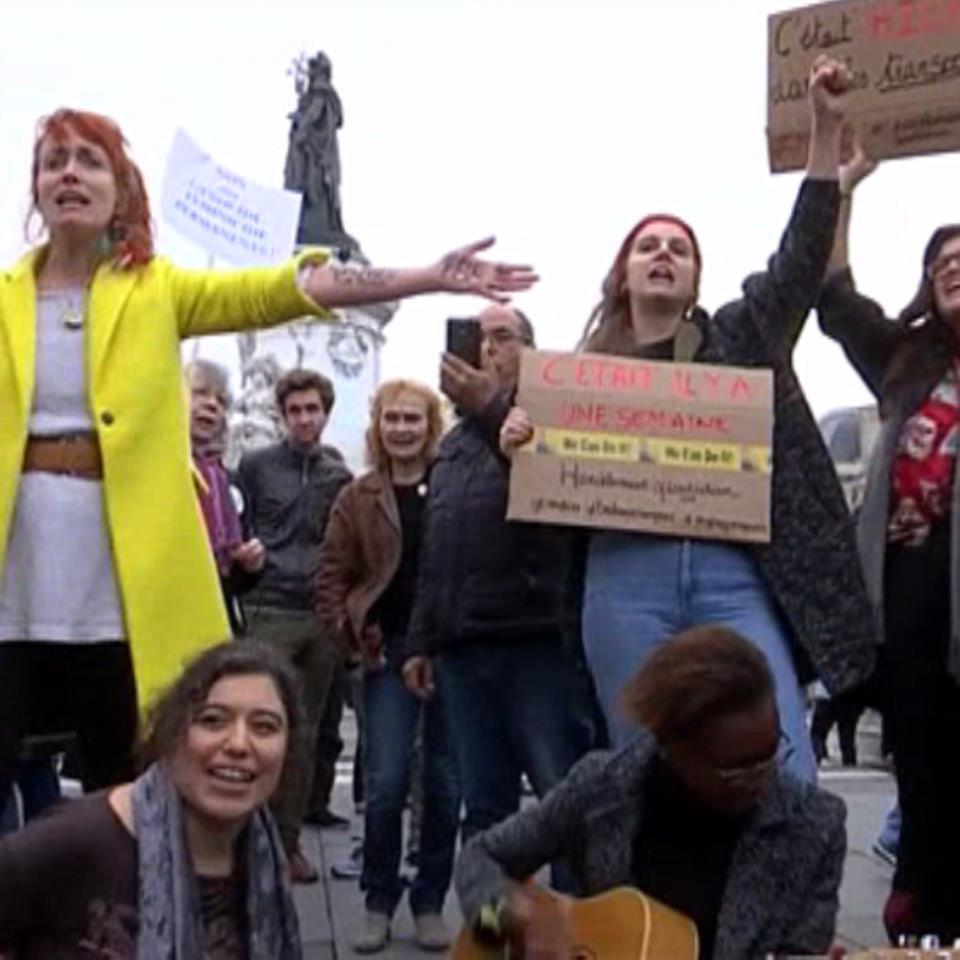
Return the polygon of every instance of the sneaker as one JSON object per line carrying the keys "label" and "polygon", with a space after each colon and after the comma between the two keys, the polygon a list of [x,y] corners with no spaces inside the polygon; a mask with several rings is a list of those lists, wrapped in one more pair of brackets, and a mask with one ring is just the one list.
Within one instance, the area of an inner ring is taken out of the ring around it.
{"label": "sneaker", "polygon": [[416,941],[420,948],[427,951],[444,951],[450,946],[452,939],[444,923],[442,916],[437,913],[425,913],[414,916],[415,934]]}
{"label": "sneaker", "polygon": [[321,810],[312,812],[305,818],[307,823],[325,829],[344,829],[350,825],[350,819],[337,815],[328,808],[325,808]]}
{"label": "sneaker", "polygon": [[352,949],[359,954],[370,954],[379,952],[385,949],[390,939],[390,917],[385,914],[373,912],[368,910],[364,914],[361,923],[352,940]]}
{"label": "sneaker", "polygon": [[892,867],[896,868],[897,864],[897,851],[887,844],[883,842],[879,837],[873,844],[871,850],[877,857]]}
{"label": "sneaker", "polygon": [[319,875],[317,870],[309,861],[299,847],[289,856],[289,863],[290,879],[292,884],[302,884],[307,885],[315,883],[319,880]]}
{"label": "sneaker", "polygon": [[357,879],[362,875],[363,857],[363,846],[362,842],[354,846],[354,847],[346,858],[331,865],[331,875],[337,879]]}

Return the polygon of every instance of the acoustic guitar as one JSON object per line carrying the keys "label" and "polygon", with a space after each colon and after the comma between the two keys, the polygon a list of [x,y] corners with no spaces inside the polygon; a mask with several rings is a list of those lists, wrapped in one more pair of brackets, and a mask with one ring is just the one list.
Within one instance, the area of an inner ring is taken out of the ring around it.
{"label": "acoustic guitar", "polygon": [[[568,924],[571,944],[571,960],[697,960],[699,950],[696,926],[688,918],[634,889],[623,886],[586,899],[571,899],[537,887],[529,886],[524,889],[532,896],[552,898],[561,904]],[[477,942],[470,926],[464,926],[449,955],[451,960],[507,960],[516,955],[508,944],[490,945]]]}
{"label": "acoustic guitar", "polygon": [[[623,886],[586,899],[572,899],[528,883],[524,892],[535,898],[547,898],[560,905],[568,923],[571,946],[570,960],[698,960],[699,946],[696,926],[687,917],[632,888]],[[960,960],[960,946],[937,948],[877,948],[843,954],[843,960]],[[509,960],[516,955],[508,943],[492,945],[478,942],[469,926],[464,926],[450,952],[449,960]],[[832,960],[827,954],[819,957],[769,954],[766,960]]]}

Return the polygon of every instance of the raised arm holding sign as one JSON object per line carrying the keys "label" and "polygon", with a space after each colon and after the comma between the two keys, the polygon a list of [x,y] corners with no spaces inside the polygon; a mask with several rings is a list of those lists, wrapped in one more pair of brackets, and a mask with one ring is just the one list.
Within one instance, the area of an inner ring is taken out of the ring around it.
{"label": "raised arm holding sign", "polygon": [[[720,622],[737,629],[763,649],[776,674],[780,718],[789,743],[782,760],[801,777],[815,775],[798,681],[816,672],[832,690],[854,685],[870,674],[873,662],[872,624],[844,502],[834,471],[792,367],[792,350],[821,286],[831,247],[839,200],[837,181],[845,72],[839,64],[821,58],[809,76],[811,141],[807,174],[780,245],[765,270],[746,279],[741,297],[709,316],[696,304],[702,254],[693,229],[674,215],[659,214],[642,219],[626,237],[602,286],[603,294],[576,355],[527,355],[519,395],[524,412],[516,411],[504,422],[500,441],[507,452],[535,435],[534,443],[512,454],[511,514],[553,522],[593,522],[587,561],[582,622],[585,650],[614,740],[629,736],[617,709],[620,687],[658,643],[676,629],[703,622]],[[770,541],[766,543],[734,542],[731,537]],[[772,447],[772,475],[765,473]]]}

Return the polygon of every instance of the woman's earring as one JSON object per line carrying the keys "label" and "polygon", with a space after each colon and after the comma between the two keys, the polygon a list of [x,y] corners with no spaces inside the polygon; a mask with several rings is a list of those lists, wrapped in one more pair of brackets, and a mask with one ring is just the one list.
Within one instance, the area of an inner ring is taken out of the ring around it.
{"label": "woman's earring", "polygon": [[109,222],[107,229],[107,235],[109,240],[113,243],[121,241],[126,238],[126,228],[118,216],[114,215]]}
{"label": "woman's earring", "polygon": [[673,359],[677,362],[691,362],[699,351],[704,339],[703,332],[693,318],[696,310],[696,304],[690,304],[684,312],[683,316],[674,336],[674,344]]}

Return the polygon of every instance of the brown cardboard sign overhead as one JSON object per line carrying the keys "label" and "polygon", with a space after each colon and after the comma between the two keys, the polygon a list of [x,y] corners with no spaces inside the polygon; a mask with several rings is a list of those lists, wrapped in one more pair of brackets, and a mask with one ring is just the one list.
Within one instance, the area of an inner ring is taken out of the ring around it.
{"label": "brown cardboard sign overhead", "polygon": [[810,67],[818,55],[827,54],[845,63],[851,71],[852,83],[848,101],[844,148],[848,151],[856,128],[868,154],[878,159],[960,150],[960,0],[841,0],[776,13],[768,18],[768,102],[767,135],[770,167],[773,172],[801,169],[806,165],[810,127],[807,91]]}
{"label": "brown cardboard sign overhead", "polygon": [[569,354],[530,350],[523,352],[518,400],[536,426],[533,440],[513,456],[508,519],[643,531],[671,535],[755,542],[770,541],[770,494],[773,417],[773,378],[771,370],[647,361],[583,353]]}

